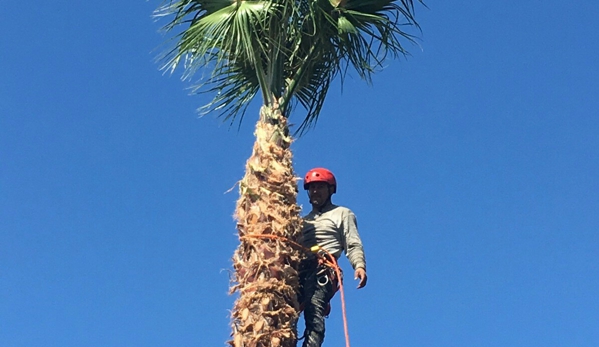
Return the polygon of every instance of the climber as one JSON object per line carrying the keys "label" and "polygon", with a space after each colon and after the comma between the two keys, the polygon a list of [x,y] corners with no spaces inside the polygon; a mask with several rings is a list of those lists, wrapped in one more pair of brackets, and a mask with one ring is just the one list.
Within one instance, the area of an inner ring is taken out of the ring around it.
{"label": "climber", "polygon": [[[329,170],[322,168],[314,168],[305,175],[304,188],[307,192],[313,210],[303,218],[302,235],[303,247],[315,249],[324,249],[324,253],[332,255],[335,262],[344,251],[355,272],[354,278],[359,280],[357,288],[362,288],[367,284],[366,263],[362,244],[357,228],[356,217],[350,209],[332,204],[331,197],[336,191],[337,186],[335,177]],[[324,339],[325,329],[325,318],[328,314],[330,309],[329,303],[336,291],[341,280],[331,268],[319,262],[319,255],[310,255],[300,264],[300,291],[299,300],[304,310],[305,327],[303,347],[320,347]]]}

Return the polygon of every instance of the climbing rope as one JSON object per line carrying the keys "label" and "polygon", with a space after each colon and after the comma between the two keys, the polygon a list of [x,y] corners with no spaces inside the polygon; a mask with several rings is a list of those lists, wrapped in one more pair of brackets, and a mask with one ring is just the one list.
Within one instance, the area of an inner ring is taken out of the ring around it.
{"label": "climbing rope", "polygon": [[315,246],[308,248],[294,241],[282,236],[267,234],[253,234],[249,235],[240,236],[240,239],[259,238],[266,239],[279,240],[289,244],[307,253],[312,253],[316,255],[321,263],[333,269],[338,279],[342,310],[343,322],[346,345],[346,347],[350,347],[348,326],[345,299],[341,269],[338,264],[335,257],[325,249],[319,246]]}

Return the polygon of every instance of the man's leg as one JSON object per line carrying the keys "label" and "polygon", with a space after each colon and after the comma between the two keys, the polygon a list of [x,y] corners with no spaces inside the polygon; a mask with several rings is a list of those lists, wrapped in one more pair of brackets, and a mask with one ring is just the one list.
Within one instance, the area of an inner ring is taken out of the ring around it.
{"label": "man's leg", "polygon": [[304,315],[306,329],[304,335],[303,347],[320,347],[323,343],[325,332],[325,311],[333,293],[333,287],[329,280],[326,280],[327,283],[323,285],[324,280],[321,276],[319,284],[319,277],[315,270],[312,273],[308,274],[304,282],[303,297],[305,302]]}

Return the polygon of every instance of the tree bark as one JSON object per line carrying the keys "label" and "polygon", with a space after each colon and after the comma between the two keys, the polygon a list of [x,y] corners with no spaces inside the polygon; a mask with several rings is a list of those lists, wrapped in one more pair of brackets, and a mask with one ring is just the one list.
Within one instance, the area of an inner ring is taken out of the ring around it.
{"label": "tree bark", "polygon": [[245,176],[239,183],[240,194],[235,213],[240,244],[233,256],[234,275],[230,293],[238,292],[239,296],[234,305],[232,313],[232,339],[229,344],[235,347],[295,347],[297,338],[297,324],[299,313],[297,294],[299,283],[297,270],[301,254],[292,242],[297,242],[301,233],[300,209],[297,203],[297,179],[292,168],[291,138],[288,134],[287,119],[282,115],[277,106],[263,106],[260,111],[260,117],[255,130],[255,142],[252,155],[247,161]]}

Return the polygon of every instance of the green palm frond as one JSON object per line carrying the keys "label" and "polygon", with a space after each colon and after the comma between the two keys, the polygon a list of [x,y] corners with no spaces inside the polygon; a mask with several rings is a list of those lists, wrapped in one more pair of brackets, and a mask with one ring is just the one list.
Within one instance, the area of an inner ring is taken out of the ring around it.
{"label": "green palm frond", "polygon": [[[288,95],[298,100],[307,111],[303,121],[295,133],[300,135],[316,124],[326,95],[333,79],[340,75],[342,85],[346,74],[353,70],[363,79],[370,83],[372,73],[383,67],[383,62],[389,57],[393,58],[408,54],[400,42],[401,38],[414,43],[414,37],[401,29],[406,25],[418,26],[414,19],[413,3],[409,0],[402,0],[400,4],[392,0],[317,0],[312,2],[304,23],[302,41],[303,52],[298,53],[303,57],[310,57],[303,60],[299,68],[292,68],[290,77],[292,81]],[[310,54],[308,47],[317,51]]]}
{"label": "green palm frond", "polygon": [[[205,92],[217,93],[212,102],[202,108],[203,112],[216,111],[227,119],[234,120],[240,111],[242,116],[246,106],[266,82],[264,58],[269,51],[261,36],[267,29],[268,18],[275,12],[276,4],[270,1],[190,0],[170,1],[156,12],[156,16],[172,16],[170,23],[163,28],[167,31],[172,31],[181,24],[188,26],[184,30],[176,35],[174,47],[161,58],[165,61],[163,69],[173,71],[180,66],[184,67],[183,79],[191,79],[199,69],[208,68],[212,70],[210,75],[196,83],[192,89],[192,93]],[[264,92],[262,97],[266,100],[268,96]]]}
{"label": "green palm frond", "polygon": [[169,54],[171,64],[178,64],[181,58],[190,55],[195,58],[202,57],[208,52],[217,52],[209,55],[210,60],[220,64],[231,56],[235,56],[253,61],[256,54],[260,49],[264,50],[259,34],[264,31],[263,24],[271,12],[273,3],[269,1],[242,1],[218,0],[180,0],[161,7],[157,12],[155,16],[162,16],[175,15],[170,23],[163,28],[167,31],[173,30],[179,23],[190,26],[176,36],[177,41],[175,47]]}
{"label": "green palm frond", "polygon": [[240,124],[243,118],[248,105],[259,91],[259,84],[253,69],[250,65],[238,61],[235,63],[220,66],[213,72],[213,76],[209,81],[210,85],[205,87],[201,82],[192,89],[192,93],[206,93],[215,95],[212,101],[198,110],[202,113],[205,113],[213,111],[217,112],[223,117],[225,121],[229,121],[232,126],[237,118]]}

